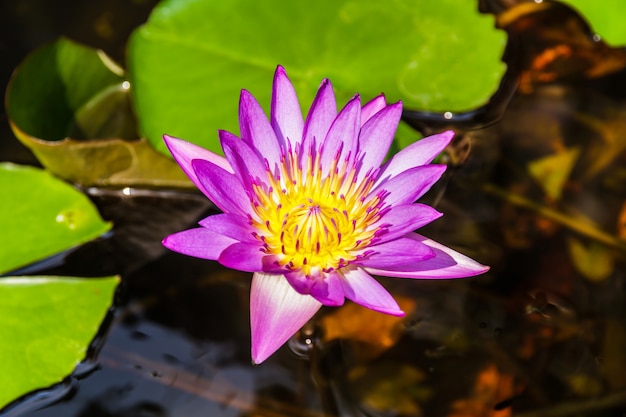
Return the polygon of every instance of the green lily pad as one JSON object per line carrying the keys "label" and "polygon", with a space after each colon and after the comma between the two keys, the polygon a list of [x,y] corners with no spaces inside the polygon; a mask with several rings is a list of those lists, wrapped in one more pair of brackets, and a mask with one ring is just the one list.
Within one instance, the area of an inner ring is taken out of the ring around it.
{"label": "green lily pad", "polygon": [[161,138],[164,133],[185,138],[219,153],[216,129],[226,129],[237,133],[237,112],[239,93],[242,88],[250,90],[265,108],[269,107],[272,75],[278,63],[285,67],[299,94],[301,104],[309,106],[322,78],[332,79],[340,104],[359,91],[365,101],[384,91],[390,101],[403,100],[405,107],[436,111],[460,111],[475,108],[485,103],[497,88],[506,66],[500,61],[505,43],[505,33],[495,29],[493,16],[479,14],[475,2],[464,0],[421,1],[401,0],[390,3],[373,0],[326,0],[304,3],[300,2],[237,0],[223,2],[198,0],[165,0],[155,8],[148,22],[134,33],[130,41],[128,61],[133,95],[141,131],[156,148],[165,151]]}
{"label": "green lily pad", "polygon": [[117,277],[86,279],[62,277],[36,276],[38,277],[6,277],[0,279],[0,361],[2,368],[0,375],[0,408],[21,395],[36,389],[43,388],[59,381],[73,370],[77,363],[84,358],[89,344],[96,332],[111,302],[114,289],[119,281]]}
{"label": "green lily pad", "polygon": [[563,2],[575,8],[589,23],[593,30],[605,40],[606,42],[616,46],[622,46],[626,45],[626,25],[624,25],[624,17],[626,14],[626,3],[622,0],[605,0],[601,1],[593,0],[560,0]]}
{"label": "green lily pad", "polygon": [[2,235],[0,242],[0,274],[7,272],[53,255],[96,238],[110,229],[111,224],[102,220],[97,210],[87,197],[66,183],[54,177],[50,173],[36,168],[21,166],[9,163],[0,163],[0,213],[0,228]]}
{"label": "green lily pad", "polygon": [[35,51],[24,60],[16,70],[7,87],[6,106],[12,129],[19,140],[30,148],[44,166],[59,177],[85,185],[109,186],[150,185],[192,186],[183,173],[172,160],[155,151],[145,140],[137,140],[136,125],[129,94],[130,84],[123,79],[124,72],[101,52],[62,38]]}
{"label": "green lily pad", "polygon": [[[51,141],[61,140],[67,137],[73,137],[77,139],[87,139],[90,132],[95,132],[94,126],[103,124],[104,113],[98,115],[100,119],[75,118],[76,113],[95,106],[93,99],[100,96],[101,103],[107,92],[121,87],[124,80],[120,74],[112,71],[101,58],[97,51],[63,38],[57,41],[38,49],[23,61],[13,76],[7,89],[7,112],[12,122],[29,135]],[[118,121],[128,123],[120,117]]]}

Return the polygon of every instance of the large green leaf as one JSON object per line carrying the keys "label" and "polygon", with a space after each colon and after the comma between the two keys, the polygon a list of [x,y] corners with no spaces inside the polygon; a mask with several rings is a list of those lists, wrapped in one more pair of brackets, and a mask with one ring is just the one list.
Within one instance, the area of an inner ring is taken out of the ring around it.
{"label": "large green leaf", "polygon": [[481,106],[497,88],[505,67],[500,60],[506,35],[494,28],[493,17],[479,14],[474,1],[462,0],[421,1],[403,0],[384,2],[376,0],[322,0],[313,2],[240,0],[218,1],[192,0],[166,0],[159,4],[146,24],[135,32],[131,39],[128,57],[133,96],[142,132],[158,149],[165,150],[160,137],[165,133],[185,138],[219,152],[216,130],[223,128],[237,133],[237,106],[240,88],[246,88],[256,96],[265,108],[269,107],[272,74],[278,64],[283,65],[294,83],[304,108],[308,107],[321,80],[329,77],[338,92],[338,101],[343,102],[358,91],[365,101],[384,91],[391,102],[402,98],[406,107],[437,111],[459,111]]}
{"label": "large green leaf", "polygon": [[616,46],[622,46],[626,45],[626,26],[623,21],[626,15],[626,2],[623,0],[560,0],[563,2],[572,6],[579,11],[584,18],[587,19],[593,30],[599,34],[606,42]]}
{"label": "large green leaf", "polygon": [[135,118],[131,108],[128,82],[123,79],[123,70],[116,66],[101,52],[75,43],[67,39],[62,38],[35,51],[18,66],[8,85],[6,99],[7,112],[14,132],[20,141],[30,148],[44,166],[59,177],[85,185],[158,185],[192,186],[183,173],[172,160],[155,151],[145,140],[137,140]]}
{"label": "large green leaf", "polygon": [[0,163],[0,227],[2,238],[0,242],[0,273],[4,273],[55,254],[98,237],[110,229],[111,225],[100,218],[99,213],[87,197],[69,185],[40,169],[16,165],[9,163]]}
{"label": "large green leaf", "polygon": [[19,396],[35,389],[43,388],[59,381],[73,370],[77,363],[84,358],[90,341],[94,336],[111,302],[113,291],[119,280],[115,277],[88,279],[39,276],[41,277],[10,277],[0,278],[0,361],[2,368],[0,375],[0,408]]}

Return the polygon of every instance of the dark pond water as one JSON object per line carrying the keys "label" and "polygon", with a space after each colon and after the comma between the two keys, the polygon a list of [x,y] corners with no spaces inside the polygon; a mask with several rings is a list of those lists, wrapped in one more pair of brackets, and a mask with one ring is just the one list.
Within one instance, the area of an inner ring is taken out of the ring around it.
{"label": "dark pond water", "polygon": [[[40,264],[20,272],[88,276],[121,274],[124,279],[116,294],[114,306],[89,349],[88,359],[59,385],[30,394],[6,407],[0,415],[37,417],[278,416],[626,416],[626,243],[626,62],[624,49],[612,49],[594,38],[582,20],[567,8],[557,7],[509,14],[506,26],[510,36],[506,57],[511,69],[494,101],[481,110],[447,119],[441,115],[407,111],[405,119],[425,133],[453,126],[459,134],[446,156],[451,168],[425,199],[446,215],[422,232],[493,267],[488,274],[473,279],[436,282],[382,279],[409,315],[400,321],[350,305],[337,309],[325,309],[307,328],[261,366],[251,366],[249,347],[249,274],[223,269],[218,264],[169,253],[158,243],[164,235],[188,227],[212,209],[200,194],[149,190],[85,190],[115,227],[113,233],[68,254],[63,261]],[[5,86],[11,71],[29,50],[62,34],[99,48],[122,60],[124,41],[132,29],[145,20],[155,1],[50,2],[43,0],[1,1],[0,6],[0,83]],[[13,138],[2,112],[0,159],[36,164],[34,157]],[[577,159],[561,186],[550,186],[543,180],[566,165],[568,151]],[[498,14],[516,2],[482,3]]]}

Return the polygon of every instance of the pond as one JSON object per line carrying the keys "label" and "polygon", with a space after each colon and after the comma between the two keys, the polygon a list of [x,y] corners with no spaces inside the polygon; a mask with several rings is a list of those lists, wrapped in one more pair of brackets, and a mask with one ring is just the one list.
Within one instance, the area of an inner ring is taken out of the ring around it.
{"label": "pond", "polygon": [[[0,411],[1,416],[43,417],[72,416],[305,416],[625,416],[626,406],[626,50],[611,47],[593,35],[583,18],[561,4],[483,1],[480,7],[497,15],[509,38],[504,59],[510,68],[488,105],[466,113],[444,114],[405,109],[403,120],[426,135],[453,128],[457,136],[440,158],[449,166],[444,176],[421,201],[446,214],[419,232],[492,267],[487,274],[460,280],[407,280],[379,278],[407,313],[403,319],[380,314],[351,303],[339,308],[324,308],[298,334],[261,365],[250,364],[250,273],[230,270],[216,263],[167,251],[160,243],[164,236],[188,228],[217,209],[199,192],[172,188],[116,187],[86,187],[82,189],[114,227],[110,233],[64,254],[11,273],[94,277],[119,274],[122,278],[112,306],[88,350],[87,358],[61,383],[25,395]],[[62,34],[103,50],[123,62],[124,46],[130,31],[146,20],[156,1],[63,2],[73,7],[56,7],[42,0],[1,4],[0,46],[7,57],[0,65],[0,79],[6,86],[12,69],[34,48]],[[6,122],[0,129],[1,160],[38,165],[37,159],[15,139]]]}

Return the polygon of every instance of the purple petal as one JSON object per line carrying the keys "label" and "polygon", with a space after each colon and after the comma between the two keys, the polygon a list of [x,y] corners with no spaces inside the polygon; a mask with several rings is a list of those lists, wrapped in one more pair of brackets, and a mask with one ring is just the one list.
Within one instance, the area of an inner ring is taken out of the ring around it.
{"label": "purple petal", "polygon": [[209,161],[230,173],[234,171],[225,158],[210,151],[189,142],[166,135],[163,138],[165,143],[173,157],[185,173],[196,186],[206,195],[206,193],[195,172],[192,167],[191,161],[195,159],[200,159]]}
{"label": "purple petal", "polygon": [[194,228],[170,235],[163,239],[162,244],[170,250],[194,257],[213,260],[217,260],[221,253],[228,247],[237,243],[237,240],[231,238],[210,230],[203,228]]}
{"label": "purple petal", "polygon": [[389,179],[407,170],[421,165],[425,165],[429,163],[445,149],[454,136],[454,132],[450,130],[434,135],[426,137],[408,146],[393,156],[382,168],[378,178],[379,182]]}
{"label": "purple petal", "polygon": [[340,278],[336,273],[323,274],[320,276],[308,277],[300,271],[286,273],[285,276],[287,280],[298,293],[305,295],[310,295],[323,304],[329,306],[341,306],[344,302],[344,294]]}
{"label": "purple petal", "polygon": [[483,265],[439,243],[418,234],[412,233],[407,238],[423,243],[433,250],[435,256],[429,259],[399,266],[390,266],[383,268],[365,268],[370,274],[404,278],[435,279],[458,278],[468,277],[481,274],[489,270],[489,267]]}
{"label": "purple petal", "polygon": [[377,113],[366,122],[361,129],[359,136],[359,150],[362,155],[362,162],[361,171],[365,172],[372,168],[378,168],[386,156],[395,134],[402,112],[402,103],[400,102],[388,106]]}
{"label": "purple petal", "polygon": [[240,98],[239,109],[239,122],[242,139],[253,148],[257,150],[260,157],[267,159],[268,163],[273,171],[275,164],[279,163],[281,155],[280,144],[263,110],[255,98],[246,90],[242,90]]}
{"label": "purple petal", "polygon": [[229,132],[221,130],[218,132],[222,147],[227,160],[234,169],[236,174],[248,188],[253,180],[257,183],[265,183],[268,175],[264,164],[259,157],[256,151],[245,142]]}
{"label": "purple petal", "polygon": [[378,185],[370,194],[371,196],[383,191],[386,196],[384,199],[385,203],[393,206],[413,203],[427,192],[435,182],[437,182],[446,169],[446,165],[436,165],[427,165],[414,167],[397,175],[389,180]]}
{"label": "purple petal", "polygon": [[325,79],[321,84],[309,111],[303,129],[303,148],[305,153],[308,153],[311,145],[314,141],[318,145],[323,141],[326,136],[331,125],[337,116],[336,102],[332,86],[329,80]]}
{"label": "purple petal", "polygon": [[352,158],[354,158],[358,143],[358,136],[360,124],[360,112],[361,108],[359,95],[357,95],[347,103],[338,115],[332,124],[322,144],[321,162],[322,170],[325,172],[331,168],[333,160],[341,160],[351,153]]}
{"label": "purple petal", "polygon": [[434,251],[428,246],[419,241],[409,238],[404,237],[378,245],[368,247],[365,252],[372,251],[375,252],[353,262],[355,264],[369,268],[381,268],[383,269],[400,265],[410,264],[428,259],[435,256]]}
{"label": "purple petal", "polygon": [[343,268],[341,272],[343,280],[342,280],[345,296],[354,302],[373,310],[392,315],[401,317],[405,315],[397,303],[384,287],[366,272],[359,268]]}
{"label": "purple petal", "polygon": [[307,322],[318,311],[322,304],[309,295],[302,295],[295,291],[287,281],[284,276],[260,273],[255,273],[252,280],[250,300],[250,314],[252,341],[252,358],[254,363],[259,364],[269,357]]}
{"label": "purple petal", "polygon": [[273,85],[271,107],[271,124],[273,129],[278,137],[280,143],[287,143],[287,139],[294,146],[302,141],[303,125],[304,124],[302,114],[296,93],[292,84],[287,76],[285,70],[282,66],[278,66],[275,72]]}
{"label": "purple petal", "polygon": [[375,229],[384,225],[390,225],[385,228],[383,233],[377,235],[372,243],[372,246],[387,242],[405,235],[425,225],[442,216],[442,213],[427,205],[417,203],[415,204],[394,206],[386,213],[377,222],[372,225]]}
{"label": "purple petal", "polygon": [[249,272],[258,272],[263,270],[263,257],[265,256],[262,245],[259,243],[250,243],[238,242],[232,245],[231,245],[222,252],[217,260],[223,265],[229,268]]}
{"label": "purple petal", "polygon": [[384,94],[382,94],[367,102],[363,107],[361,113],[361,124],[362,126],[373,116],[381,110],[386,107],[386,100]]}
{"label": "purple petal", "polygon": [[229,213],[224,213],[220,214],[212,215],[200,221],[199,224],[203,227],[209,230],[227,237],[243,242],[253,243],[257,241],[253,234],[255,230],[249,223],[247,219],[241,216]]}
{"label": "purple petal", "polygon": [[227,172],[221,168],[207,161],[201,160],[192,160],[192,166],[207,196],[218,208],[227,213],[234,213],[247,217],[247,211],[250,207],[250,200],[241,183],[236,176]]}

